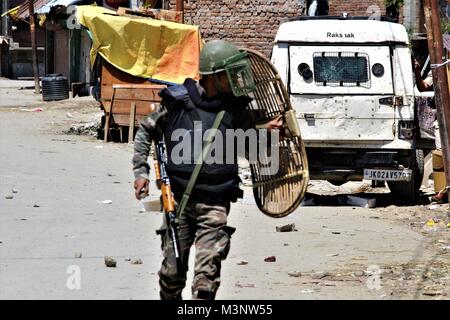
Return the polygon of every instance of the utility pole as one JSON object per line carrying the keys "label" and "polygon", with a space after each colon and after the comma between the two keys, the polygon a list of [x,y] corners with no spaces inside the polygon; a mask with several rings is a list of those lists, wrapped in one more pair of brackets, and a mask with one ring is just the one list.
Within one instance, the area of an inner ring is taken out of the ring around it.
{"label": "utility pole", "polygon": [[[2,34],[3,36],[8,37],[9,35],[8,16],[4,15],[6,16],[2,17]],[[8,11],[9,9],[8,0],[4,0],[2,3],[2,12],[4,13]]]}
{"label": "utility pole", "polygon": [[40,94],[40,84],[39,79],[38,60],[37,51],[36,38],[36,34],[34,14],[34,7],[33,0],[28,0],[29,11],[30,25],[31,42],[32,46],[32,51],[33,69],[35,85],[35,92],[36,94]]}
{"label": "utility pole", "polygon": [[424,12],[427,29],[427,36],[431,62],[432,66],[433,81],[433,85],[435,93],[435,101],[440,134],[444,159],[444,166],[446,178],[447,193],[449,200],[450,198],[450,116],[450,98],[449,85],[446,67],[444,63],[444,54],[443,39],[440,18],[440,12],[438,0],[424,0]]}

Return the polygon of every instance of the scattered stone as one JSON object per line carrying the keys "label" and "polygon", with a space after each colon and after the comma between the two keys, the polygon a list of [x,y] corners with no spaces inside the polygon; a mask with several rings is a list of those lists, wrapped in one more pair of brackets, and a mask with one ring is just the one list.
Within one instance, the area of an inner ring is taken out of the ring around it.
{"label": "scattered stone", "polygon": [[336,235],[340,235],[342,233],[340,232],[334,231],[336,232],[332,232],[332,234]]}
{"label": "scattered stone", "polygon": [[270,256],[266,258],[263,260],[266,262],[276,262],[276,257],[274,256]]}
{"label": "scattered stone", "polygon": [[115,175],[112,174],[110,173],[107,173],[107,176],[111,177]]}
{"label": "scattered stone", "polygon": [[353,274],[358,277],[361,277],[365,275],[365,272],[360,270],[357,271]]}
{"label": "scattered stone", "polygon": [[39,208],[41,206],[36,204],[35,204],[34,203],[33,208]]}
{"label": "scattered stone", "polygon": [[291,277],[301,277],[302,273],[301,275],[301,272],[297,271],[292,271],[294,272],[288,272],[288,275]]}
{"label": "scattered stone", "polygon": [[293,223],[291,224],[289,224],[281,226],[277,226],[276,228],[276,232],[291,232],[295,230],[295,224]]}
{"label": "scattered stone", "polygon": [[105,257],[104,260],[106,267],[115,268],[117,265],[117,261],[111,257]]}
{"label": "scattered stone", "polygon": [[14,188],[12,189],[12,193],[17,194],[18,192],[18,190]]}
{"label": "scattered stone", "polygon": [[236,264],[239,265],[248,265],[248,262],[244,260],[240,261]]}
{"label": "scattered stone", "polygon": [[242,284],[238,282],[239,283],[235,283],[235,286],[239,288],[255,288],[255,285],[253,284]]}
{"label": "scattered stone", "polygon": [[332,254],[328,254],[325,256],[329,257],[332,257],[339,256],[339,253],[334,253]]}
{"label": "scattered stone", "polygon": [[10,200],[14,198],[15,197],[11,194],[9,194],[5,196],[5,200],[6,199]]}
{"label": "scattered stone", "polygon": [[423,291],[422,294],[428,296],[439,296],[443,294],[443,292],[442,291],[428,290],[427,291]]}
{"label": "scattered stone", "polygon": [[284,243],[283,246],[289,246],[289,244],[288,243]]}
{"label": "scattered stone", "polygon": [[143,262],[140,258],[136,258],[138,259],[135,259],[131,261],[131,264],[135,265],[139,265],[143,264]]}
{"label": "scattered stone", "polygon": [[312,279],[317,280],[323,279],[324,278],[330,275],[329,274],[328,272],[319,272],[312,275]]}
{"label": "scattered stone", "polygon": [[81,259],[82,257],[82,253],[80,252],[76,252],[74,255],[75,258],[77,259]]}
{"label": "scattered stone", "polygon": [[129,262],[131,261],[131,258],[125,258],[124,261]]}

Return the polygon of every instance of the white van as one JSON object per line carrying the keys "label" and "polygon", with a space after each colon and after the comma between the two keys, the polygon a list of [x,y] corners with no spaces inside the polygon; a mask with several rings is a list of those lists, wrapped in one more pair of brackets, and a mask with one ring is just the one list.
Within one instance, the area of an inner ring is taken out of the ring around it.
{"label": "white van", "polygon": [[434,141],[420,139],[415,109],[414,78],[408,35],[404,26],[396,23],[359,18],[303,17],[295,21],[287,22],[281,25],[276,36],[272,60],[288,89],[292,103],[296,111],[308,155],[311,178],[327,180],[338,185],[348,181],[370,180],[375,181],[387,181],[392,192],[405,200],[412,200],[418,195],[423,175],[424,153],[434,148]]}

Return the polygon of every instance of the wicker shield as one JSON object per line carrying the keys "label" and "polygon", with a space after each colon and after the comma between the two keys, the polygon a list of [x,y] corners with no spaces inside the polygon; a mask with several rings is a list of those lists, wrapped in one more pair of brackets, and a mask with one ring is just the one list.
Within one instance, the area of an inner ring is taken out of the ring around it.
{"label": "wicker shield", "polygon": [[308,166],[304,143],[301,138],[299,127],[286,89],[277,71],[270,61],[258,52],[250,49],[243,49],[248,52],[256,87],[256,89],[251,95],[254,101],[246,107],[254,122],[265,122],[282,115],[284,119],[284,132],[280,137],[278,146],[279,156],[279,168],[276,174],[267,174],[267,169],[260,158],[256,163],[250,163],[252,177],[254,198],[259,209],[265,214],[274,218],[279,218],[289,215],[300,205],[304,198],[309,180]]}

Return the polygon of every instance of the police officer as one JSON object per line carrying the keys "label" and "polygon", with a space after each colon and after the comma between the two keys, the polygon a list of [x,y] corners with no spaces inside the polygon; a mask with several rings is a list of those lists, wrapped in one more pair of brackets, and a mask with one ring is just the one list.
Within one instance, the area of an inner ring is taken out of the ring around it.
{"label": "police officer", "polygon": [[[183,155],[184,161],[173,158],[172,151],[175,145],[171,138],[174,131],[181,128],[191,133],[196,130],[195,123],[201,123],[203,132],[212,127],[216,114],[220,111],[226,111],[218,131],[225,137],[225,130],[241,128],[246,129],[251,127],[244,114],[245,107],[252,100],[247,96],[255,87],[247,54],[241,51],[234,45],[222,40],[215,40],[206,43],[200,55],[200,70],[201,80],[197,82],[188,78],[183,84],[169,87],[161,91],[162,103],[160,108],[149,116],[141,125],[135,137],[135,151],[133,159],[133,167],[136,180],[134,184],[137,199],[141,198],[141,193],[148,193],[149,185],[149,166],[147,162],[151,147],[151,142],[159,132],[163,134],[165,140],[167,153],[167,168],[175,201],[179,203],[195,166],[194,155]],[[230,202],[234,202],[243,195],[239,185],[237,161],[233,163],[204,163],[186,208],[179,218],[179,242],[182,268],[178,271],[173,248],[168,233],[162,230],[162,248],[164,257],[159,274],[160,293],[161,299],[181,299],[182,290],[185,286],[190,248],[194,243],[196,250],[194,276],[192,287],[192,298],[197,299],[214,299],[220,284],[221,261],[226,258],[230,248],[230,239],[235,229],[227,226],[227,218],[230,208]],[[265,124],[268,129],[281,127],[281,120],[277,119]]]}

